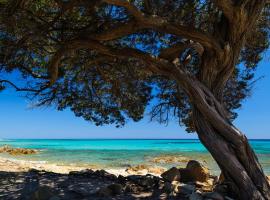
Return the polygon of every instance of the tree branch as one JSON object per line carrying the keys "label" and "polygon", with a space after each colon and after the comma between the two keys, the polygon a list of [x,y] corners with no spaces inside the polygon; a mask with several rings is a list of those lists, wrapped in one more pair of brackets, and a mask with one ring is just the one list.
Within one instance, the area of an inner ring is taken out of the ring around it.
{"label": "tree branch", "polygon": [[46,89],[47,87],[48,89],[48,85],[44,85],[44,86],[38,89],[26,88],[21,88],[16,85],[10,81],[8,80],[0,80],[1,85],[2,84],[5,83],[10,85],[14,88],[15,88],[16,91],[29,92],[33,92],[38,93]]}
{"label": "tree branch", "polygon": [[161,49],[159,56],[161,58],[168,59],[166,60],[172,61],[176,58],[179,57],[179,54],[184,51],[184,50],[188,48],[192,48],[196,50],[196,52],[200,55],[202,55],[204,51],[204,48],[198,43],[191,42],[187,43],[178,43],[172,46],[167,48]]}
{"label": "tree branch", "polygon": [[[171,34],[181,37],[184,37],[200,43],[204,46],[208,48],[213,49],[217,51],[221,51],[221,48],[218,42],[210,35],[204,32],[193,27],[184,26],[176,24],[173,24],[169,22],[164,18],[157,16],[147,16],[143,13],[135,6],[129,2],[125,0],[104,0],[102,1],[116,6],[120,6],[125,8],[135,19],[138,23],[135,25],[139,27],[133,27],[133,32],[144,29],[153,29],[164,33]],[[125,36],[125,35],[117,34],[118,38],[121,35],[121,36]],[[110,34],[113,35],[113,33]]]}
{"label": "tree branch", "polygon": [[95,34],[90,36],[90,38],[95,39],[93,40],[106,41],[121,38],[121,37],[129,35],[134,33],[138,31],[143,29],[144,27],[139,24],[136,21],[132,20],[134,21],[130,21],[124,24],[122,24],[117,27],[116,27],[112,30],[107,31],[102,33]]}

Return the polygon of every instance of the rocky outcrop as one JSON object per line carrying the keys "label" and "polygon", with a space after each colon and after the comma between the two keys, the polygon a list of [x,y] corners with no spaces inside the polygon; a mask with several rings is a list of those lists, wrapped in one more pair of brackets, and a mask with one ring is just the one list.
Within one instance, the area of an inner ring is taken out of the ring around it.
{"label": "rocky outcrop", "polygon": [[194,160],[190,160],[187,165],[186,168],[181,168],[179,169],[181,177],[181,182],[193,182],[197,181],[202,182],[206,182],[209,178],[210,174],[208,169],[200,163],[199,162]]}
{"label": "rocky outcrop", "polygon": [[10,146],[6,145],[5,145],[1,147],[0,148],[0,153],[7,153],[11,155],[22,155],[35,154],[39,151],[33,149],[19,148],[14,148]]}
{"label": "rocky outcrop", "polygon": [[170,169],[161,174],[161,177],[166,181],[171,182],[176,181],[180,181],[180,174],[179,170],[175,167],[174,167]]}
{"label": "rocky outcrop", "polygon": [[188,170],[189,170],[191,175],[194,180],[195,181],[206,182],[209,177],[210,174],[208,169],[200,163],[198,161],[194,160],[190,160],[187,165],[186,168]]}
{"label": "rocky outcrop", "polygon": [[156,166],[154,167],[146,165],[139,165],[135,166],[132,166],[127,168],[126,171],[129,174],[143,175],[146,174],[154,174],[158,175],[163,173],[165,170],[165,168],[160,167]]}
{"label": "rocky outcrop", "polygon": [[167,163],[165,164],[172,163],[176,163],[174,164],[181,163],[186,163],[190,160],[189,159],[183,156],[179,156],[167,155],[163,155],[159,156],[149,159],[149,161],[155,163],[162,164]]}

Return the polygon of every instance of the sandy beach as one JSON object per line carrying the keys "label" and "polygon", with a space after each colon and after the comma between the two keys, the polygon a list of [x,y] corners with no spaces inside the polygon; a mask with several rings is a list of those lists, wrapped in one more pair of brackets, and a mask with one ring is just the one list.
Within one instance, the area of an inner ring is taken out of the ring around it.
{"label": "sandy beach", "polygon": [[[188,184],[178,182],[179,173],[174,171],[176,168],[164,175],[161,174],[167,169],[148,167],[142,165],[126,169],[108,169],[104,170],[75,166],[68,166],[19,160],[0,157],[0,199],[32,199],[38,200],[79,199],[117,199],[121,200],[132,199],[180,199],[187,199],[186,197],[196,191],[197,186]],[[212,191],[213,178],[211,184],[204,183],[205,188],[201,191]],[[180,187],[183,188],[180,193]]]}

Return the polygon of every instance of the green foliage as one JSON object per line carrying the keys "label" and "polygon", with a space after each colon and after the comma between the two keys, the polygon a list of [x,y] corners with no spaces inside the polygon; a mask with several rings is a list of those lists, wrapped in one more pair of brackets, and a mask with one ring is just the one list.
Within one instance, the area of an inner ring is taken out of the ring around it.
{"label": "green foliage", "polygon": [[[64,47],[67,51],[61,60],[59,69],[58,80],[51,86],[31,96],[39,101],[39,105],[46,105],[55,104],[59,110],[70,108],[75,114],[98,125],[114,123],[118,126],[124,125],[128,117],[138,122],[144,115],[146,108],[150,107],[152,119],[156,119],[162,123],[167,123],[171,118],[175,118],[181,125],[185,125],[189,131],[193,131],[192,118],[192,105],[184,91],[172,80],[165,76],[149,72],[148,65],[137,59],[118,57],[120,58],[112,58],[92,50],[83,48],[72,51],[68,51],[68,44],[73,40],[79,38],[84,39],[114,29],[134,18],[123,8],[110,5],[96,1],[61,1],[46,0],[8,1],[0,0],[0,71],[5,72],[11,72],[18,69],[23,76],[31,80],[27,86],[36,88],[48,84],[48,67],[55,52]],[[239,62],[235,69],[234,75],[230,78],[224,91],[224,103],[226,107],[232,114],[231,119],[236,117],[235,109],[241,107],[241,101],[250,94],[250,84],[253,79],[253,74],[255,69],[262,57],[262,54],[269,44],[269,6],[267,5],[256,25],[250,30],[244,46],[241,51]],[[211,1],[205,0],[147,1],[133,0],[134,5],[147,15],[163,17],[172,24],[186,26],[199,29],[214,37],[216,36],[215,28],[222,20],[223,14]],[[190,40],[170,34],[147,29],[117,39],[101,42],[106,46],[116,49],[121,49],[127,47],[137,49],[150,54],[154,57],[158,55],[162,49],[180,42],[184,43]],[[186,67],[190,74],[198,77],[201,58],[194,48],[190,47],[179,53],[179,60],[183,62],[189,53],[193,57]]]}

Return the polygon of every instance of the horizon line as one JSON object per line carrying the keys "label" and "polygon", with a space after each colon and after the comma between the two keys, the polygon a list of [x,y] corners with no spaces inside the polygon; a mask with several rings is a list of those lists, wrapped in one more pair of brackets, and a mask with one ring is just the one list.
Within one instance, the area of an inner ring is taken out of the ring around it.
{"label": "horizon line", "polygon": [[[197,138],[0,138],[0,142],[2,140],[200,140]],[[248,138],[248,140],[270,140],[270,138]]]}

